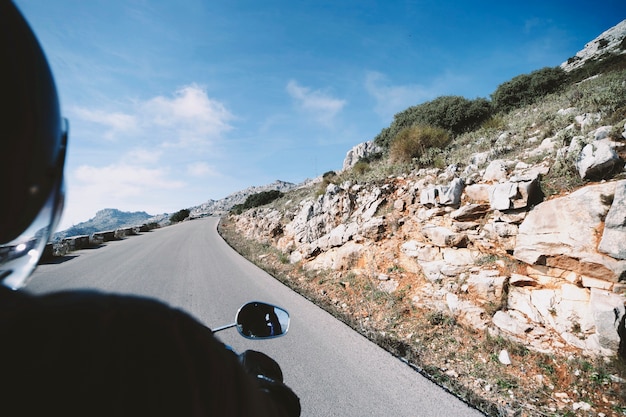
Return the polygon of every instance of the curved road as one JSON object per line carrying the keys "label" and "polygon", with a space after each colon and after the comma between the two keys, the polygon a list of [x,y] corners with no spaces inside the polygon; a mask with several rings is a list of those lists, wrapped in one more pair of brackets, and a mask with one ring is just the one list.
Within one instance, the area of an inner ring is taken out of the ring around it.
{"label": "curved road", "polygon": [[248,301],[259,300],[281,305],[291,312],[292,322],[288,335],[278,339],[263,341],[251,341],[240,337],[234,328],[218,333],[220,339],[237,350],[254,349],[267,353],[282,365],[286,382],[300,397],[304,416],[343,416],[347,417],[380,416],[483,416],[479,412],[469,407],[348,327],[286,287],[241,257],[224,242],[216,232],[217,218],[209,218],[184,223],[106,244],[100,248],[83,250],[72,253],[60,263],[40,265],[27,288],[31,293],[43,293],[65,289],[87,288],[119,293],[149,296],[185,310],[210,327],[231,323],[239,306]]}

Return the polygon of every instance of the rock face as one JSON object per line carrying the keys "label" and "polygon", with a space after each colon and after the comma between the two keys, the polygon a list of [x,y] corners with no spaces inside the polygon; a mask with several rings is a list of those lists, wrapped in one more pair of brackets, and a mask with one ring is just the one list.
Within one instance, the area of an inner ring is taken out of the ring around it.
{"label": "rock face", "polygon": [[[328,185],[323,194],[286,204],[285,208],[259,207],[234,217],[238,230],[250,238],[262,241],[281,250],[292,263],[298,263],[306,270],[325,270],[374,276],[380,283],[379,290],[389,292],[410,290],[412,300],[423,307],[445,310],[467,325],[506,336],[541,351],[555,351],[566,346],[597,355],[615,355],[623,346],[626,293],[626,179],[591,183],[570,194],[545,199],[539,181],[551,168],[545,164],[528,165],[516,160],[490,159],[490,155],[476,154],[469,161],[479,161],[484,168],[471,164],[461,172],[455,165],[444,170],[423,169],[376,184],[357,184],[349,182]],[[585,173],[595,169],[594,177],[609,178],[624,164],[617,151],[620,144],[611,144],[604,133],[607,129],[587,129],[588,133],[559,148],[556,140],[530,142],[526,155],[536,155],[546,152],[548,141],[552,152],[572,156],[572,160],[585,161],[587,153],[585,144],[607,143],[612,164],[588,164]],[[404,279],[388,271],[404,270]],[[601,122],[595,117],[589,126]]]}
{"label": "rock face", "polygon": [[600,252],[616,259],[626,260],[626,184],[622,181],[616,185],[612,203],[605,220],[603,234],[598,249]]}
{"label": "rock face", "polygon": [[[626,237],[622,224],[626,213],[626,206],[619,205],[620,197],[626,187],[626,180],[584,187],[568,196],[541,203],[529,212],[524,222],[520,225],[514,255],[518,259],[532,265],[540,265],[572,271],[579,275],[615,282],[626,279],[626,262],[616,256],[612,257],[598,250],[598,246],[603,239],[604,231],[607,231],[604,248],[615,255],[620,255],[622,243],[612,246],[613,241],[623,242]],[[605,227],[605,219],[611,208],[613,211],[609,228]],[[618,195],[618,204],[612,204],[615,199],[616,191]]]}
{"label": "rock face", "polygon": [[372,141],[368,141],[357,145],[347,152],[347,154],[344,160],[342,170],[346,170],[352,167],[361,159],[372,155],[377,153],[381,153],[382,149]]}
{"label": "rock face", "polygon": [[585,179],[602,178],[602,176],[610,172],[622,162],[617,153],[607,141],[600,140],[586,145],[583,148],[576,163],[581,178]]}

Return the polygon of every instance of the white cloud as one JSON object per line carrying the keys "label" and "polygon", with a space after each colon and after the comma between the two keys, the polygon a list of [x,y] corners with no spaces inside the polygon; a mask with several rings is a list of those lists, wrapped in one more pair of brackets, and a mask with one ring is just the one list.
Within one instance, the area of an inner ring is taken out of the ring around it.
{"label": "white cloud", "polygon": [[331,126],[335,117],[343,108],[347,102],[343,100],[332,97],[325,93],[319,90],[313,91],[309,88],[299,85],[294,79],[288,82],[286,89],[289,95],[297,102],[301,109],[308,113],[318,122],[326,126]]}
{"label": "white cloud", "polygon": [[100,110],[94,110],[78,107],[74,107],[72,112],[76,117],[85,121],[103,125],[106,129],[103,135],[103,138],[109,140],[115,139],[120,134],[126,134],[134,132],[137,130],[137,117],[132,115],[126,114],[119,112],[107,112]]}
{"label": "white cloud", "polygon": [[167,179],[168,170],[157,168],[148,168],[141,166],[126,164],[114,164],[102,167],[97,167],[85,165],[79,166],[73,173],[73,177],[77,183],[77,187],[84,191],[89,190],[89,195],[97,194],[108,197],[112,200],[128,197],[134,197],[149,191],[157,189],[161,190],[181,188],[185,185],[182,181],[171,180]]}
{"label": "white cloud", "polygon": [[195,163],[187,165],[187,171],[188,175],[196,177],[219,176],[219,173],[211,166],[205,162],[199,162]]}
{"label": "white cloud", "polygon": [[186,182],[170,179],[170,171],[165,168],[150,168],[125,162],[121,162],[99,167],[88,165],[81,165],[67,173],[67,192],[66,205],[59,231],[93,217],[97,211],[106,208],[115,208],[126,211],[146,211],[153,214],[168,211],[168,204],[176,205],[176,199],[171,195],[187,186]]}
{"label": "white cloud", "polygon": [[92,109],[79,107],[72,109],[72,117],[82,121],[104,126],[104,130],[100,129],[89,132],[89,137],[94,139],[98,135],[107,140],[129,139],[138,140],[142,139],[168,147],[173,146],[183,147],[187,146],[210,145],[212,141],[220,138],[222,134],[232,129],[230,122],[235,118],[222,103],[209,97],[205,89],[195,84],[191,84],[175,91],[171,97],[159,96],[143,101],[134,101],[126,104],[126,112]]}
{"label": "white cloud", "polygon": [[123,160],[129,164],[156,164],[161,158],[163,154],[162,150],[155,149],[151,149],[137,148],[130,151],[124,156]]}
{"label": "white cloud", "polygon": [[[211,148],[214,142],[220,140],[223,134],[232,129],[231,123],[235,118],[222,103],[209,97],[206,90],[193,83],[179,89],[169,96],[161,95],[143,101],[133,100],[118,104],[115,113],[105,109],[74,108],[72,116],[74,128],[73,137],[77,137],[74,153],[82,159],[66,167],[68,197],[62,227],[86,220],[103,208],[111,207],[123,210],[143,210],[156,213],[168,211],[180,205],[188,204],[187,197],[190,190],[201,188],[206,177],[220,177],[219,173],[208,158],[215,155]],[[93,143],[97,143],[100,152],[92,152]],[[198,161],[200,158],[206,161],[187,164],[183,161]]]}
{"label": "white cloud", "polygon": [[168,141],[165,145],[177,145],[182,146],[208,142],[213,139],[219,138],[222,134],[232,129],[230,122],[234,117],[221,102],[208,97],[207,92],[197,85],[193,84],[184,87],[175,92],[172,98],[160,96],[155,97],[147,101],[140,103],[139,108],[143,125],[167,129],[175,143]]}

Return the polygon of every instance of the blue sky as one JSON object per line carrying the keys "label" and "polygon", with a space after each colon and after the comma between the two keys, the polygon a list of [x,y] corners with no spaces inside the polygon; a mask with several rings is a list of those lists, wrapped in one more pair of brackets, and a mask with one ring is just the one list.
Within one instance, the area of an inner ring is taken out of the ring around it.
{"label": "blue sky", "polygon": [[487,97],[503,82],[519,74],[562,63],[599,34],[626,18],[626,4],[621,0],[594,2],[564,0],[520,1],[405,1],[387,0],[333,1],[223,0],[15,0],[44,46],[57,82],[63,113],[70,121],[70,146],[66,169],[67,203],[60,230],[93,217],[98,209],[111,208],[155,214],[170,213],[255,185],[264,185],[278,179],[297,183],[340,168],[346,153],[352,146],[373,138],[392,121],[394,113],[443,95],[461,95],[468,98]]}

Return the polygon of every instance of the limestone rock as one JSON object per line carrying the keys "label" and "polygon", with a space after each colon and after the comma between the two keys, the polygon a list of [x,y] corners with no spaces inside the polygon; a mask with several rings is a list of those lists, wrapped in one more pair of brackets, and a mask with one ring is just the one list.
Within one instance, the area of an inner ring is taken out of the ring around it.
{"label": "limestone rock", "polygon": [[463,190],[465,185],[463,180],[459,178],[455,178],[450,182],[449,186],[440,188],[439,204],[443,205],[448,206],[458,207],[460,203]]}
{"label": "limestone rock", "polygon": [[[480,170],[496,152],[473,155],[475,164],[460,174],[457,165],[442,169],[420,169],[371,183],[353,183],[329,184],[322,194],[312,192],[302,201],[281,202],[281,209],[258,207],[237,216],[237,228],[243,235],[274,246],[305,270],[331,270],[337,276],[349,273],[365,273],[376,278],[374,288],[388,292],[396,291],[400,282],[411,288],[411,297],[429,308],[446,309],[458,320],[475,328],[499,332],[527,344],[532,349],[555,350],[566,345],[591,353],[614,354],[623,345],[626,289],[626,180],[589,185],[570,194],[543,202],[539,179],[550,169],[547,162],[532,164],[515,161],[494,160],[482,175]],[[563,156],[583,155],[579,162],[586,172],[593,173],[602,153],[597,149],[605,147],[622,152],[607,136],[613,127],[595,128],[601,115],[587,114],[578,118],[582,133],[558,151]],[[556,139],[578,134],[578,127],[573,124],[566,129],[575,129],[545,140],[536,150],[542,152],[564,145]],[[541,126],[531,131],[513,133],[519,141],[523,136],[537,146],[546,133]],[[345,170],[374,149],[363,143],[344,163]],[[498,139],[498,151],[511,142],[511,133],[507,132]],[[511,253],[521,263],[514,265],[505,252]],[[579,114],[579,110],[569,109],[562,114]],[[484,263],[493,258],[491,266]]]}
{"label": "limestone rock", "polygon": [[435,245],[441,247],[461,247],[465,246],[467,239],[466,235],[454,232],[444,227],[438,226],[427,226],[422,229],[423,234]]}
{"label": "limestone rock", "polygon": [[489,197],[490,205],[493,210],[501,210],[505,211],[511,209],[517,209],[524,208],[530,205],[536,204],[542,201],[543,195],[537,178],[533,178],[528,180],[524,177],[512,178],[512,181],[502,183],[492,186]]}
{"label": "limestone rock", "polygon": [[508,283],[512,286],[522,287],[527,286],[534,286],[538,285],[537,281],[531,277],[524,275],[512,273]]}
{"label": "limestone rock", "polygon": [[507,210],[512,208],[511,200],[516,198],[518,192],[517,183],[507,182],[506,183],[498,184],[494,185],[491,189],[490,196],[490,202],[492,210]]}
{"label": "limestone rock", "polygon": [[499,362],[505,365],[511,365],[512,363],[510,357],[507,350],[501,350],[498,356]]}
{"label": "limestone rock", "polygon": [[344,160],[342,170],[346,170],[352,167],[361,159],[377,153],[381,153],[382,149],[372,141],[368,141],[357,145],[348,151]]}
{"label": "limestone rock", "polygon": [[626,297],[616,294],[592,288],[590,300],[590,308],[592,312],[600,345],[605,348],[615,352],[619,349],[620,339],[619,331],[623,332],[624,322]]}
{"label": "limestone rock", "polygon": [[471,274],[467,281],[468,287],[468,293],[486,302],[499,302],[502,297],[504,285],[506,281],[506,277],[500,276],[498,270],[481,270],[477,273]]}
{"label": "limestone rock", "polygon": [[454,178],[447,187],[439,185],[430,187],[421,192],[420,197],[420,204],[427,206],[449,206],[458,207],[460,203],[462,193],[464,188],[464,184],[463,180],[459,178]]}
{"label": "limestone rock", "polygon": [[544,322],[540,313],[533,304],[531,296],[532,290],[516,287],[510,287],[507,302],[507,307],[512,310],[516,310],[522,313],[533,322],[540,324]]}
{"label": "limestone rock", "polygon": [[442,259],[440,249],[441,248],[430,245],[425,244],[414,240],[411,240],[401,245],[401,252],[407,256],[413,258],[415,258],[419,261],[425,261],[440,260]]}
{"label": "limestone rock", "polygon": [[303,254],[299,251],[296,250],[296,251],[291,252],[289,258],[289,262],[292,264],[294,264],[302,261],[304,258]]}
{"label": "limestone rock", "polygon": [[618,155],[606,140],[600,140],[584,146],[576,162],[576,166],[581,178],[585,179],[598,178],[605,178],[621,161]]}
{"label": "limestone rock", "polygon": [[474,253],[469,249],[465,248],[444,248],[440,250],[443,256],[443,260],[449,265],[454,266],[469,266],[474,264],[475,259],[478,255]]}
{"label": "limestone rock", "polygon": [[498,328],[506,332],[517,336],[521,336],[527,333],[533,327],[526,323],[525,323],[512,316],[508,313],[503,311],[497,311],[494,315],[492,319],[493,324]]}
{"label": "limestone rock", "polygon": [[500,160],[493,160],[487,167],[483,176],[483,181],[495,181],[506,180],[508,173],[508,165],[509,165],[506,161]]}
{"label": "limestone rock", "polygon": [[332,270],[345,270],[354,266],[354,262],[362,255],[363,249],[363,245],[353,242],[349,242],[344,245],[318,254],[316,257],[305,264],[305,269],[310,270],[323,270],[327,269]]}
{"label": "limestone rock", "polygon": [[518,228],[516,225],[500,221],[492,221],[484,225],[483,230],[490,239],[497,242],[504,249],[508,251],[513,250],[516,244],[516,237],[518,233]]}
{"label": "limestone rock", "polygon": [[445,261],[438,260],[440,261],[434,261],[426,262],[422,261],[418,262],[421,268],[423,274],[426,279],[431,282],[435,283],[440,281],[443,277],[442,270],[446,265]]}
{"label": "limestone rock", "polygon": [[469,200],[476,203],[487,202],[490,200],[490,192],[492,187],[488,184],[480,183],[478,184],[472,184],[465,187],[464,193]]}
{"label": "limestone rock", "polygon": [[558,268],[609,281],[616,282],[626,274],[626,263],[597,252],[598,239],[597,231],[601,230],[603,220],[607,214],[617,187],[623,187],[626,180],[616,182],[611,182],[585,187],[567,196],[543,202],[530,211],[524,222],[520,225],[514,255],[518,259],[532,265],[542,265]]}
{"label": "limestone rock", "polygon": [[599,247],[599,251],[617,259],[626,260],[626,181],[620,181],[616,186],[612,203],[605,220],[604,230],[602,236]]}
{"label": "limestone rock", "polygon": [[463,222],[476,220],[484,217],[490,210],[490,206],[485,204],[466,204],[450,214],[450,217],[455,220]]}

